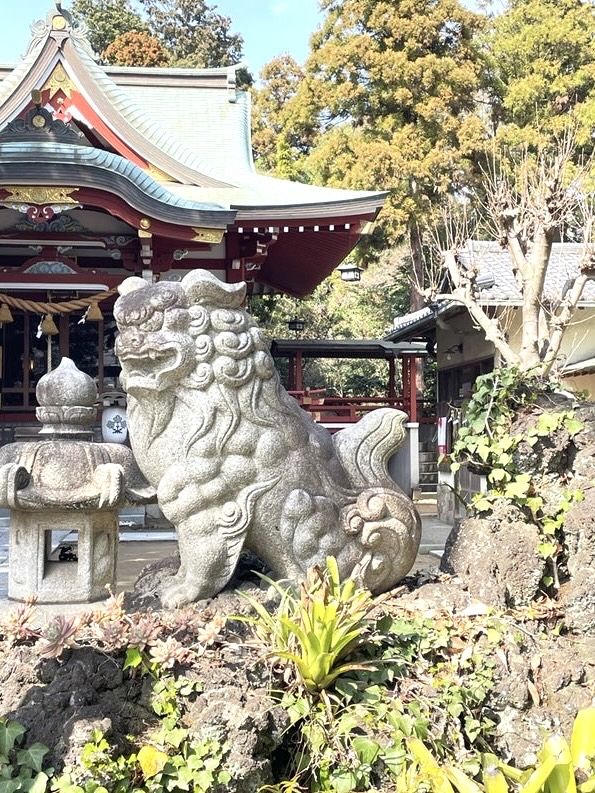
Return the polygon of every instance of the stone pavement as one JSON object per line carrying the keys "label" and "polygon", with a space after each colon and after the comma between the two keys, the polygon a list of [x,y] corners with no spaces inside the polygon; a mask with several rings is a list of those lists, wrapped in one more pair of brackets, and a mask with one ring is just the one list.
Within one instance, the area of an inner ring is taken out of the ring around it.
{"label": "stone pavement", "polygon": [[[166,530],[153,530],[143,531],[140,527],[135,529],[134,524],[139,524],[135,514],[123,512],[121,516],[116,592],[130,590],[143,567],[151,562],[174,554],[177,546],[174,533]],[[436,515],[422,515],[422,539],[419,552],[414,569],[437,567],[447,537],[451,527],[437,519]],[[8,515],[0,513],[0,613],[14,606],[7,598],[8,568]],[[40,607],[47,616],[57,613],[65,613],[88,610],[89,604],[78,604],[71,606],[61,605]]]}

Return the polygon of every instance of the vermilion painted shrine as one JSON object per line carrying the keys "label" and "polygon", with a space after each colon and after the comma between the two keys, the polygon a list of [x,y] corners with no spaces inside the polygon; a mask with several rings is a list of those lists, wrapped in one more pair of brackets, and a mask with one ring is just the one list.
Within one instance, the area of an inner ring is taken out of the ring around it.
{"label": "vermilion painted shrine", "polygon": [[[36,382],[65,355],[96,380],[100,394],[116,388],[119,367],[113,353],[115,330],[112,311],[117,285],[132,273],[151,281],[180,280],[191,268],[207,268],[227,282],[247,281],[250,293],[283,292],[300,297],[309,294],[351,251],[383,205],[385,193],[323,188],[260,175],[255,171],[250,142],[250,95],[236,87],[234,69],[187,69],[102,67],[95,60],[82,28],[59,5],[36,25],[26,56],[15,69],[0,68],[0,317],[3,350],[0,421],[6,441],[16,426],[34,420]],[[394,402],[394,358],[401,353],[396,347],[380,355],[392,362],[388,395]]]}

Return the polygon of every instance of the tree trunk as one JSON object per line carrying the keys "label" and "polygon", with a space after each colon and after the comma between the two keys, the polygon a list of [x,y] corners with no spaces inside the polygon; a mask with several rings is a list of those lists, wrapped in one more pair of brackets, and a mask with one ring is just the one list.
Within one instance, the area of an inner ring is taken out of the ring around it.
{"label": "tree trunk", "polygon": [[551,251],[551,241],[550,236],[544,229],[538,229],[535,233],[528,261],[529,266],[526,274],[523,278],[522,337],[520,356],[520,367],[525,370],[539,366],[541,362],[539,345],[540,335],[540,325],[539,321],[546,273]]}
{"label": "tree trunk", "polygon": [[[409,231],[409,237],[410,247],[413,269],[413,282],[423,288],[424,284],[424,261],[423,246],[420,231],[416,224],[411,224]],[[418,289],[411,289],[410,306],[411,311],[416,311],[424,307],[424,298]]]}

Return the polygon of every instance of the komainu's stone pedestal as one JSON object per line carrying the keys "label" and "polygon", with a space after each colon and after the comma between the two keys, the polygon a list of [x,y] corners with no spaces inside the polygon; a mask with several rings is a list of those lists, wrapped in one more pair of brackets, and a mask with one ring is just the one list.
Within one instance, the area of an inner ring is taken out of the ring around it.
{"label": "komainu's stone pedestal", "polygon": [[[103,512],[71,512],[67,511],[35,512],[28,513],[17,511],[11,512],[9,558],[19,563],[9,565],[8,595],[10,599],[23,600],[33,597],[44,603],[92,602],[106,597],[109,587],[115,584],[118,543],[118,511],[111,510]],[[52,552],[52,534],[65,531],[76,532],[76,560],[59,560],[57,551]]]}

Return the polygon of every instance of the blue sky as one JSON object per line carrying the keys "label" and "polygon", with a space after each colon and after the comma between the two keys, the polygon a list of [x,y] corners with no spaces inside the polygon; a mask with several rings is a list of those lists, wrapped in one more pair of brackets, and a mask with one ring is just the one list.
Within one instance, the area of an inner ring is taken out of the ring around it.
{"label": "blue sky", "polygon": [[[220,12],[232,17],[234,30],[243,35],[245,58],[250,69],[255,73],[268,61],[276,55],[289,51],[298,61],[303,61],[307,55],[309,38],[320,22],[317,0],[219,0],[216,4]],[[0,6],[5,10],[10,6],[10,12],[3,15],[0,31],[0,64],[15,64],[23,54],[29,39],[30,24],[35,20],[44,17],[53,6],[52,0],[0,0]],[[63,4],[68,7],[68,0]]]}

